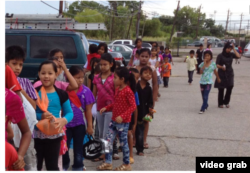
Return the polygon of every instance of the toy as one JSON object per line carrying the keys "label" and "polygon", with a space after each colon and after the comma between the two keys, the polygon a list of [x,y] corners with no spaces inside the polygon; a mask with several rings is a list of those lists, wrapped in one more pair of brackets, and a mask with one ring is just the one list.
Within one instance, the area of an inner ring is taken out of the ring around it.
{"label": "toy", "polygon": [[151,122],[153,118],[153,114],[156,113],[156,110],[150,108],[150,113],[146,115],[143,119],[145,121]]}

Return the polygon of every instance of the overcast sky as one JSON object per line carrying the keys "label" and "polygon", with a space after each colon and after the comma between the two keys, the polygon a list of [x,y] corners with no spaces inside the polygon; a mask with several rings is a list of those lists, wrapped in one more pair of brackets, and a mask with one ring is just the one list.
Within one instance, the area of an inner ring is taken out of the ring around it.
{"label": "overcast sky", "polygon": [[[214,20],[214,12],[216,11],[215,19],[217,24],[225,24],[225,20],[227,19],[227,12],[229,8],[232,14],[231,18],[232,22],[232,27],[236,22],[236,27],[239,26],[240,14],[244,13],[243,14],[243,21],[242,25],[245,26],[248,24],[248,20],[250,20],[250,0],[191,0],[180,0],[180,7],[188,5],[194,8],[198,8],[201,4],[202,6],[201,12],[205,12],[207,17],[208,18],[212,17]],[[5,1],[5,13],[26,14],[57,14],[58,11],[44,4],[39,0],[37,1]],[[151,0],[152,1],[145,0],[142,9],[147,12],[152,14],[152,12],[156,12],[160,15],[164,14],[173,16],[173,10],[176,9],[178,2],[177,0],[161,0],[163,1],[155,0],[157,1]],[[59,1],[44,1],[54,7],[58,9],[59,7]],[[94,0],[104,5],[108,5],[108,2],[104,0],[100,1]],[[74,1],[66,1],[71,3]]]}

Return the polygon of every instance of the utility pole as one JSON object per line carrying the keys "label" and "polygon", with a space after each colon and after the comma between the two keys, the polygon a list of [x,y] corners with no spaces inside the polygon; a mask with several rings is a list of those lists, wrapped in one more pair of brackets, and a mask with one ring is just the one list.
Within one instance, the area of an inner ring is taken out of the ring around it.
{"label": "utility pole", "polygon": [[240,34],[242,21],[243,14],[241,14],[241,18],[239,31],[239,46],[240,44]]}
{"label": "utility pole", "polygon": [[[111,16],[109,20],[110,22],[109,35],[110,41],[112,41],[111,37],[112,23],[112,19]],[[110,12],[109,10],[110,13],[110,17],[111,15],[111,8],[110,6]]]}
{"label": "utility pole", "polygon": [[129,35],[129,34],[132,22],[133,18],[133,14],[132,12],[130,22],[127,34],[127,40]]}
{"label": "utility pole", "polygon": [[199,25],[200,17],[201,5],[200,6],[199,11],[197,24],[196,33],[196,37],[195,38],[199,37],[198,36]]}
{"label": "utility pole", "polygon": [[144,24],[143,24],[142,37],[143,37],[145,25],[147,16],[145,14]]}
{"label": "utility pole", "polygon": [[113,37],[114,21],[115,20],[114,17],[115,14],[114,13],[115,8],[114,7],[116,4],[117,6],[116,1],[114,1],[112,2],[113,10],[112,23],[111,36],[111,41]]}
{"label": "utility pole", "polygon": [[137,22],[136,34],[136,38],[138,38],[139,34],[139,30],[140,20],[141,8],[141,4],[142,4],[141,0],[140,1],[140,6],[138,11]]}
{"label": "utility pole", "polygon": [[59,16],[62,15],[63,11],[63,1],[59,1]]}
{"label": "utility pole", "polygon": [[174,28],[176,21],[177,15],[179,8],[180,0],[178,2],[178,3],[176,11],[174,20],[171,33],[170,38],[170,42],[171,42],[174,29]]}
{"label": "utility pole", "polygon": [[224,36],[226,36],[228,26],[229,14],[230,10],[228,10],[228,12],[227,19],[225,32]]}

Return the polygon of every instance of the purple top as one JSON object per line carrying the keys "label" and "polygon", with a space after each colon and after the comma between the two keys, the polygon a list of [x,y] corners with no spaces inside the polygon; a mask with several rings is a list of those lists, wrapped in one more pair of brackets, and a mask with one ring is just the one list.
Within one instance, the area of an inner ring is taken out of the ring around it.
{"label": "purple top", "polygon": [[19,83],[20,84],[22,89],[26,92],[31,99],[36,100],[37,100],[37,98],[35,90],[29,79],[25,78],[23,78],[17,77],[17,79]]}
{"label": "purple top", "polygon": [[[76,93],[81,102],[82,108],[85,113],[86,110],[86,106],[94,103],[95,101],[94,97],[90,89],[83,85],[79,88],[79,89],[77,93]],[[73,111],[74,116],[71,122],[70,122],[66,125],[67,129],[69,127],[74,127],[80,125],[85,125],[85,123],[83,119],[83,115],[84,116],[81,110],[82,109],[77,108],[71,101],[70,103],[71,107]]]}
{"label": "purple top", "polygon": [[164,57],[162,58],[168,57],[170,61],[171,59],[172,61],[172,57],[170,53],[169,54],[165,54],[165,52],[162,56]]}

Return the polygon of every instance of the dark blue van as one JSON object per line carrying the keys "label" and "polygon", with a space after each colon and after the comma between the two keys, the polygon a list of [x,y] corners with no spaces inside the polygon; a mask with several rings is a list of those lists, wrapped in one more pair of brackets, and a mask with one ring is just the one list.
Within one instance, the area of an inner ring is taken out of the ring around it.
{"label": "dark blue van", "polygon": [[5,45],[6,47],[14,45],[18,45],[22,47],[25,51],[26,57],[20,77],[28,78],[32,81],[36,79],[38,72],[38,68],[41,63],[48,58],[49,51],[53,49],[57,48],[61,49],[64,53],[64,59],[66,64],[68,68],[73,65],[78,65],[83,67],[87,59],[86,55],[88,51],[84,49],[83,43],[79,35],[72,31],[64,31],[42,30],[20,30],[6,29],[5,34],[6,32],[6,41]]}

